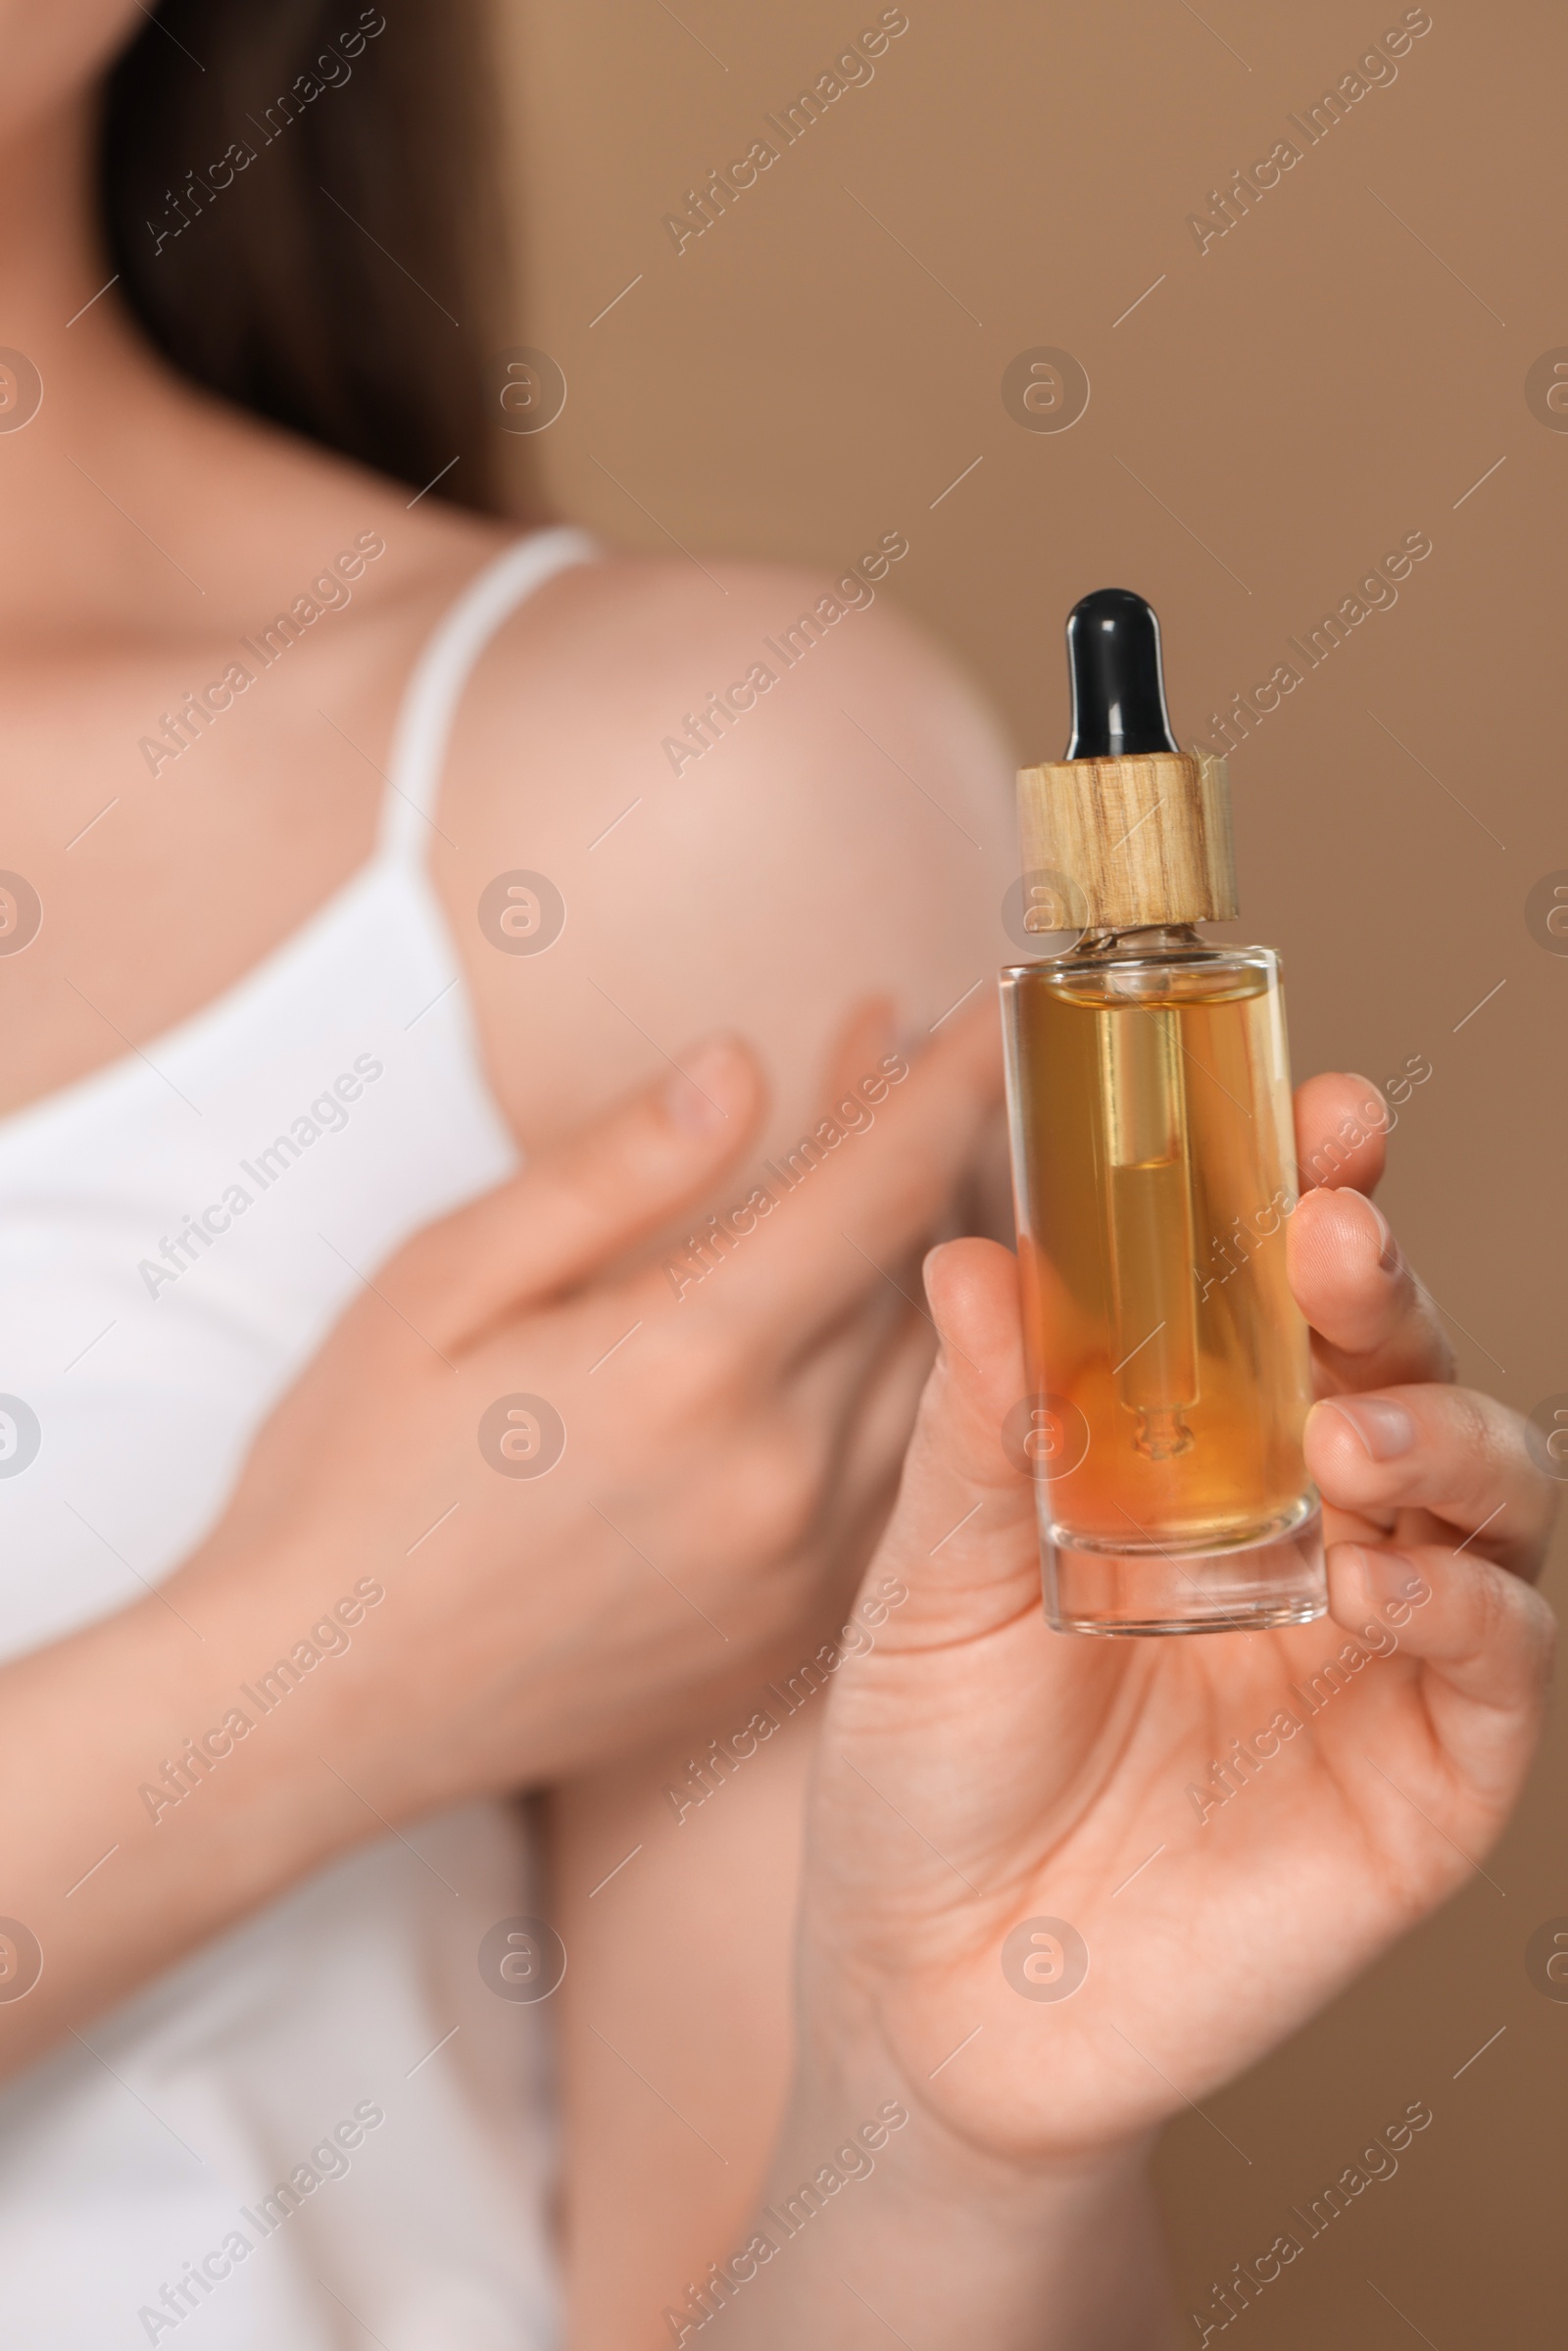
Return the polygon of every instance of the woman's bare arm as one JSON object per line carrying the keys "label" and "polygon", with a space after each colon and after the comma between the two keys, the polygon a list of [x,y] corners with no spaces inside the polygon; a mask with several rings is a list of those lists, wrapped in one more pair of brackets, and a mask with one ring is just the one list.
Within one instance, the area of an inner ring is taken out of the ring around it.
{"label": "woman's bare arm", "polygon": [[[720,1015],[758,1042],[774,1091],[753,1168],[792,1148],[817,1115],[821,1054],[857,996],[880,997],[902,1041],[944,1034],[955,1003],[988,1004],[995,965],[1010,951],[998,911],[1015,857],[1008,755],[980,701],[893,604],[921,560],[918,544],[801,652],[785,636],[839,576],[729,562],[624,559],[567,573],[503,632],[471,684],[454,738],[433,866],[465,960],[493,1083],[525,1144],[545,1140],[625,1079],[654,1070],[678,1036]],[[572,1956],[563,2003],[573,2305],[614,2333],[675,2269],[740,2220],[761,2177],[789,2077],[780,1972],[791,1929],[796,1738],[781,1739],[677,1834],[662,1790],[688,1756],[745,1724],[766,1674],[792,1672],[843,1619],[820,1596],[808,1600],[743,1686],[700,1695],[676,1735],[562,1789],[555,1809],[562,1927]],[[564,900],[565,927],[546,953],[513,956],[494,949],[474,915],[484,888],[508,867],[546,872]],[[760,658],[776,681],[692,758],[684,719]],[[919,1286],[874,1219],[833,1246],[868,1249],[890,1305]],[[724,1949],[709,1936],[692,1958],[693,1921],[725,1906]],[[601,1895],[590,1889],[639,1843],[643,1852]],[[848,1525],[840,1534],[848,1588],[859,1563]],[[698,2120],[700,2136],[662,2098]],[[928,1345],[930,1325],[904,1309]]]}

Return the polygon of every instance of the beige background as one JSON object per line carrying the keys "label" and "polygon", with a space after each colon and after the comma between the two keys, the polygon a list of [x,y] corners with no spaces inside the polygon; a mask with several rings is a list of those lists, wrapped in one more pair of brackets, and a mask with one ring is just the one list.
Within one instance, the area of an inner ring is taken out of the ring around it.
{"label": "beige background", "polygon": [[[1527,367],[1568,336],[1560,190],[1566,24],[1544,0],[1433,0],[1431,31],[1231,232],[1200,255],[1184,221],[1232,169],[1260,157],[1402,12],[1378,0],[1234,0],[1000,4],[908,0],[909,29],[711,231],[678,255],[660,223],[698,177],[736,155],[879,9],[819,0],[762,13],[732,0],[500,0],[527,267],[505,339],[548,348],[570,384],[560,421],[506,455],[540,458],[553,499],[622,544],[843,559],[896,527],[912,546],[890,585],[976,671],[1032,758],[1059,754],[1066,720],[1060,620],[1077,595],[1106,582],[1138,587],[1162,612],[1177,732],[1187,742],[1219,701],[1251,686],[1408,531],[1426,531],[1434,553],[1260,728],[1233,762],[1246,933],[1286,952],[1297,1067],[1353,1066],[1380,1080],[1416,1054],[1433,1068],[1402,1113],[1386,1199],[1451,1323],[1463,1376],[1526,1409],[1568,1385],[1562,1236],[1565,957],[1542,951],[1524,922],[1530,885],[1568,862],[1559,587],[1568,441],[1526,407]],[[1564,2073],[1568,2013],[1526,1980],[1530,1933],[1567,1908],[1560,1733],[1512,1831],[1474,1886],[1276,2058],[1170,2131],[1160,2165],[1185,2310],[1271,2237],[1410,2100],[1425,2099],[1435,2123],[1240,2323],[1253,2349],[1559,2342],[1565,2288]],[[1092,379],[1090,408],[1070,432],[1024,431],[999,397],[1006,362],[1039,344],[1072,351]]]}

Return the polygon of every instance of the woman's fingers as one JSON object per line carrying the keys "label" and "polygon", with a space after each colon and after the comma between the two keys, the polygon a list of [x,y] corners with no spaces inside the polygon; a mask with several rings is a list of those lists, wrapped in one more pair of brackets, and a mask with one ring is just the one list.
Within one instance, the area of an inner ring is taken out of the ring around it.
{"label": "woman's fingers", "polygon": [[1302,1439],[1306,1463],[1328,1503],[1363,1516],[1400,1510],[1425,1510],[1458,1531],[1468,1549],[1524,1576],[1537,1572],[1555,1511],[1558,1491],[1530,1458],[1519,1418],[1493,1398],[1479,1393],[1427,1383],[1326,1398],[1313,1406]]}
{"label": "woman's fingers", "polygon": [[918,1300],[900,1261],[933,1232],[976,1150],[978,1138],[1002,1091],[1001,1051],[995,1002],[988,1000],[954,1018],[911,1065],[892,1054],[873,1060],[797,1146],[746,1175],[755,1204],[710,1228],[705,1248],[710,1266],[690,1265],[691,1284],[756,1359],[786,1360],[868,1294],[887,1286]]}
{"label": "woman's fingers", "polygon": [[702,1041],[667,1079],[631,1095],[525,1169],[519,1176],[421,1233],[378,1276],[378,1289],[420,1333],[445,1349],[472,1344],[496,1320],[595,1274],[702,1199],[755,1132],[765,1098],[761,1075],[748,1047],[738,1038],[720,1035]]}
{"label": "woman's fingers", "polygon": [[1316,1074],[1297,1090],[1294,1108],[1300,1190],[1350,1188],[1370,1193],[1384,1172],[1386,1135],[1391,1122],[1386,1101],[1369,1080],[1356,1074],[1333,1072]]}
{"label": "woman's fingers", "polygon": [[1328,1386],[1359,1388],[1400,1381],[1452,1378],[1453,1356],[1430,1298],[1407,1268],[1381,1212],[1366,1198],[1383,1172],[1389,1113],[1382,1097],[1369,1081],[1353,1074],[1324,1073],[1304,1082],[1296,1095],[1295,1115],[1301,1197],[1289,1228],[1288,1258],[1292,1288],[1316,1337],[1315,1352]]}
{"label": "woman's fingers", "polygon": [[883,1058],[893,1054],[896,1042],[894,1005],[887,997],[870,998],[853,1007],[835,1038],[828,1060],[820,1108],[823,1115],[846,1094],[856,1089],[868,1071],[876,1069]]}
{"label": "woman's fingers", "polygon": [[1353,1634],[1372,1622],[1393,1626],[1400,1650],[1428,1666],[1460,1698],[1508,1718],[1499,1730],[1508,1748],[1527,1747],[1545,1701],[1555,1639],[1554,1618],[1543,1595],[1494,1562],[1435,1545],[1410,1545],[1401,1550],[1341,1543],[1329,1550],[1330,1606],[1335,1620]]}
{"label": "woman's fingers", "polygon": [[1316,1355],[1328,1386],[1358,1388],[1421,1379],[1450,1379],[1453,1368],[1452,1352],[1430,1299],[1406,1265],[1380,1211],[1356,1190],[1322,1189],[1303,1195],[1288,1227],[1288,1268],[1293,1291],[1316,1337]]}

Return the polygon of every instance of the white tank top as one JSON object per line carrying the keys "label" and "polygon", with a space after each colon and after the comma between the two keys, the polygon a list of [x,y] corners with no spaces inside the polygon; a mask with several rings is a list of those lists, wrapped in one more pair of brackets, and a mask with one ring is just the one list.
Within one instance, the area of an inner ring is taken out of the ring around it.
{"label": "white tank top", "polygon": [[[552,529],[513,546],[471,582],[421,654],[399,716],[378,844],[370,862],[260,965],[190,1020],[0,1125],[0,1655],[24,1652],[135,1600],[192,1550],[220,1513],[258,1428],[376,1264],[416,1230],[506,1177],[519,1157],[483,1078],[460,965],[422,861],[452,718],[472,664],[499,624],[543,581],[597,552],[578,532]],[[210,2351],[540,2351],[557,2337],[547,2209],[553,2177],[547,2008],[495,1996],[480,1976],[477,1947],[492,1925],[529,1914],[527,1852],[514,1813],[489,1803],[449,1813],[360,1849],[200,1951],[0,2092],[0,2342],[29,2351],[130,2351],[151,2341]]]}

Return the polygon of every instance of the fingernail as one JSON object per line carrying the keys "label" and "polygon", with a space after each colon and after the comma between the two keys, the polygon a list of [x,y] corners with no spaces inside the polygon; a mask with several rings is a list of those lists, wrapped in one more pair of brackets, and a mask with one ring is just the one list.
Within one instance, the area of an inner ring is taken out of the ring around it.
{"label": "fingernail", "polygon": [[1399,1249],[1387,1218],[1373,1200],[1367,1200],[1363,1202],[1376,1221],[1381,1245],[1379,1267],[1386,1272],[1392,1273],[1398,1269],[1401,1260]]}
{"label": "fingernail", "polygon": [[1348,1421],[1363,1444],[1370,1458],[1379,1462],[1395,1459],[1406,1453],[1414,1445],[1416,1434],[1414,1419],[1403,1406],[1389,1398],[1369,1396],[1328,1398],[1325,1406]]}
{"label": "fingernail", "polygon": [[663,1091],[663,1104],[673,1124],[687,1133],[708,1134],[726,1123],[745,1097],[748,1059],[736,1039],[722,1035],[703,1042],[689,1053],[685,1064],[667,1082]]}

